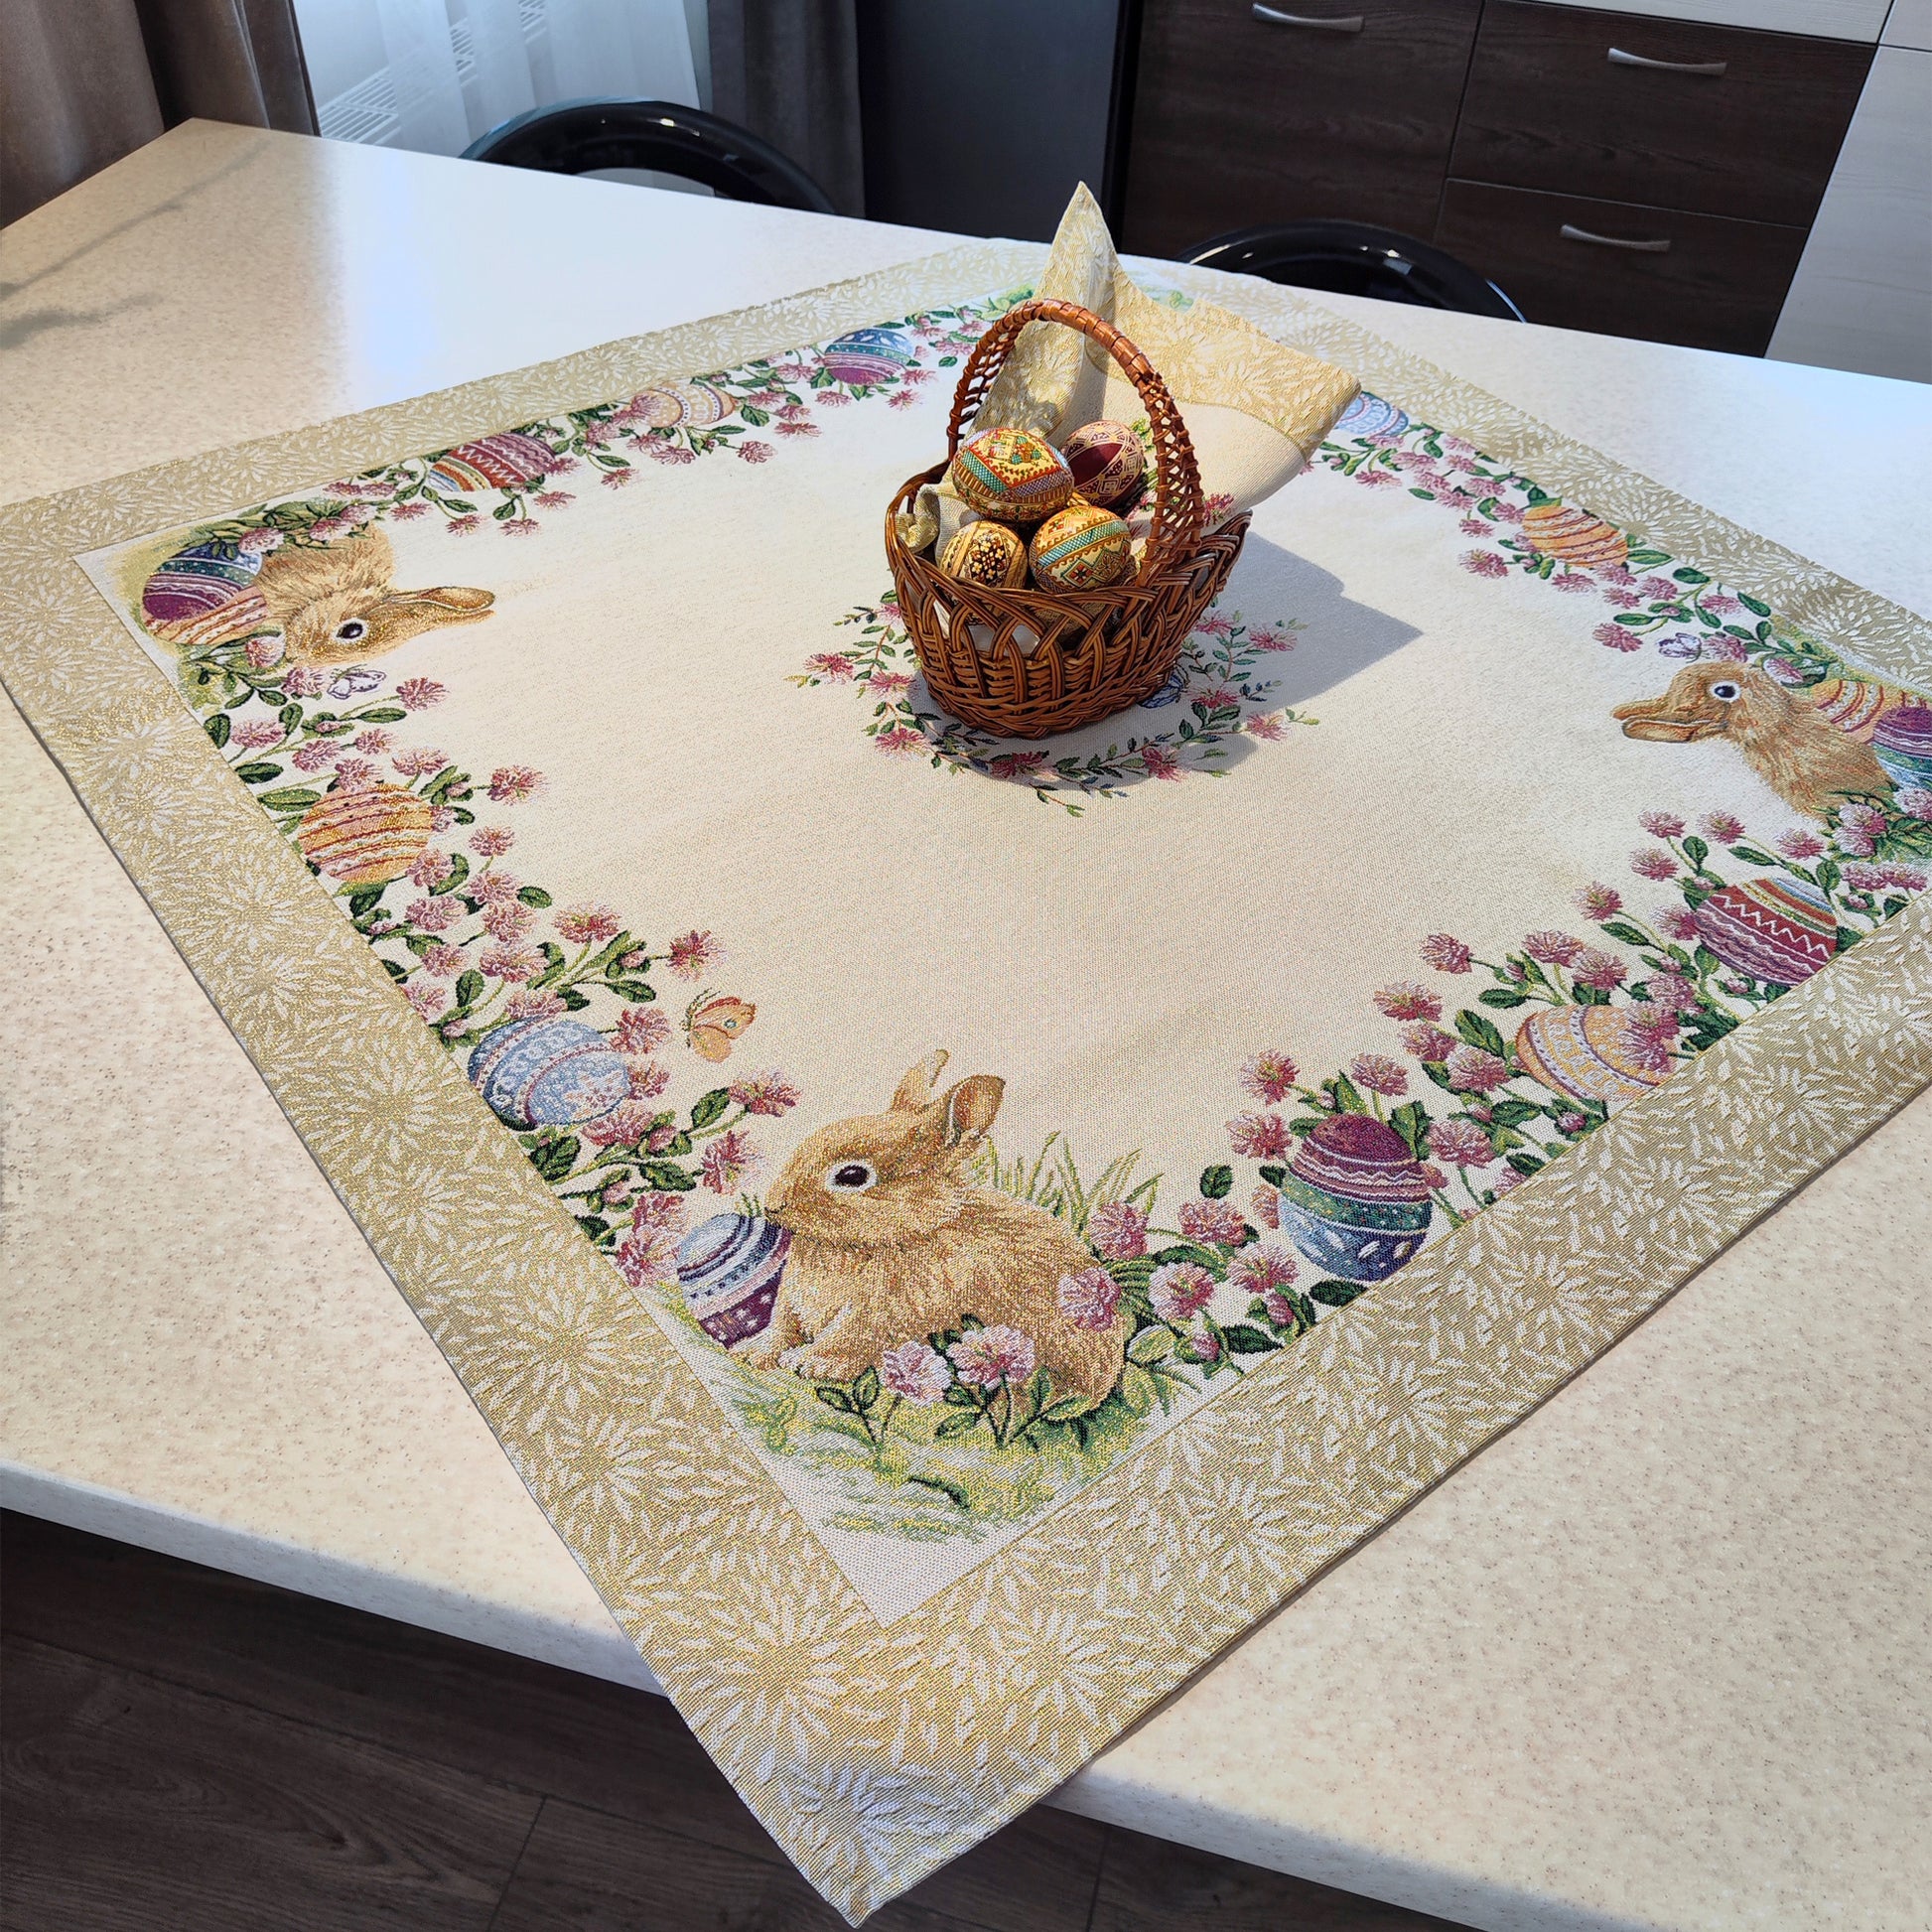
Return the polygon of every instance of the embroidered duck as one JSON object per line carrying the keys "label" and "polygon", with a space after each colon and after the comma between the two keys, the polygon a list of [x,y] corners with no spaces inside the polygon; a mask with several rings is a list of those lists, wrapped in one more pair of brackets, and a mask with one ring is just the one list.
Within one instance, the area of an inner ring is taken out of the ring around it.
{"label": "embroidered duck", "polygon": [[1797,810],[1824,820],[1847,794],[1865,795],[1890,791],[1892,782],[1867,741],[1896,694],[1875,683],[1835,678],[1809,690],[1786,687],[1760,667],[1720,661],[1692,664],[1680,671],[1662,696],[1619,706],[1613,714],[1629,739],[1682,744],[1720,736],[1728,739],[1763,780]]}

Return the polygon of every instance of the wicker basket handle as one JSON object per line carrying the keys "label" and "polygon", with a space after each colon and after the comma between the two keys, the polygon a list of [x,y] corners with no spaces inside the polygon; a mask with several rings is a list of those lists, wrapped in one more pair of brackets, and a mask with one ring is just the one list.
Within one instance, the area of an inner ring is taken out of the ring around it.
{"label": "wicker basket handle", "polygon": [[1108,351],[1137,390],[1148,418],[1155,449],[1155,495],[1152,530],[1136,581],[1145,581],[1196,550],[1204,527],[1205,507],[1191,437],[1168,387],[1144,353],[1116,328],[1082,306],[1055,298],[1032,298],[1011,309],[983,335],[970,355],[957,385],[948,428],[948,458],[957,453],[965,426],[975,420],[986,393],[1008,359],[1023,330],[1032,322],[1059,323],[1079,332]]}

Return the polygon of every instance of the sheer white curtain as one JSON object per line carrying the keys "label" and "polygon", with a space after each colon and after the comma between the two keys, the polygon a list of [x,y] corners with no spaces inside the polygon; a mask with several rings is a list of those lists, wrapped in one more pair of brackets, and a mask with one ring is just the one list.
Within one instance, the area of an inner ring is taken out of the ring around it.
{"label": "sheer white curtain", "polygon": [[322,135],[453,156],[499,123],[533,107],[585,96],[633,96],[701,105],[708,91],[704,0],[295,0]]}

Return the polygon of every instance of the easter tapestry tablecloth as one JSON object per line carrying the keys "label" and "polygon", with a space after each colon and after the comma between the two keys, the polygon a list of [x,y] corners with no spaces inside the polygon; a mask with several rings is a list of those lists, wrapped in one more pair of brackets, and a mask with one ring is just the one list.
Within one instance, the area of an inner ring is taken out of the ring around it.
{"label": "easter tapestry tablecloth", "polygon": [[746,1798],[824,1894],[856,1920],[1050,1789],[1271,1608],[1590,1361],[1718,1249],[1932,1078],[1932,625],[1654,486],[1285,289],[1176,268],[1168,301],[1203,294],[1360,376],[1364,390],[1294,484],[1262,505],[1228,590],[1146,706],[1063,742],[999,742],[932,709],[888,590],[879,532],[893,490],[936,456],[961,355],[1041,269],[1040,249],[999,244],[0,512],[4,677],[614,1613]]}

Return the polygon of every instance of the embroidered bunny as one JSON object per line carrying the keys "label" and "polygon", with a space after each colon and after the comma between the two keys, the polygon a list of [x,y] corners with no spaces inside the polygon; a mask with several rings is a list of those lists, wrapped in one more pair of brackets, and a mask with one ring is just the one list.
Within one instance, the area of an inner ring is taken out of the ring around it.
{"label": "embroidered bunny", "polygon": [[434,627],[476,621],[489,615],[494,599],[491,592],[460,587],[442,587],[413,591],[394,589],[395,558],[390,542],[380,530],[371,529],[325,547],[283,547],[264,558],[254,584],[272,621],[282,628],[289,663],[326,667],[364,661]]}
{"label": "embroidered bunny", "polygon": [[965,1177],[1003,1100],[1004,1081],[988,1074],[969,1076],[935,1097],[931,1086],[949,1056],[940,1050],[906,1072],[885,1114],[844,1120],[813,1132],[795,1152],[764,1200],[765,1215],[791,1232],[790,1258],[768,1328],[734,1351],[758,1367],[785,1366],[810,1379],[847,1381],[878,1362],[885,1349],[960,1326],[965,1316],[1018,1328],[1033,1340],[1057,1400],[1076,1395],[1092,1406],[1106,1399],[1122,1372],[1127,1317],[1117,1311],[1103,1326],[1082,1325],[1060,1308],[1059,1283],[1097,1265],[1069,1227],[1040,1208]]}

